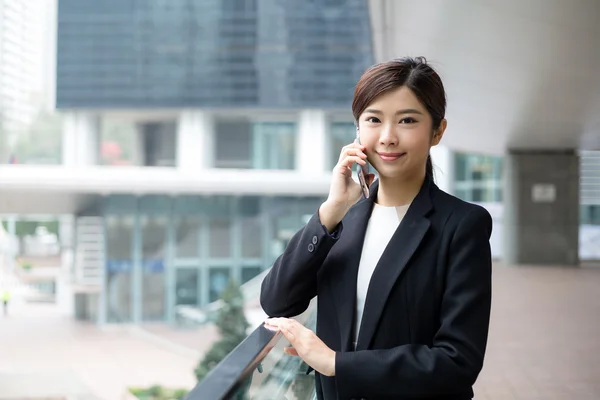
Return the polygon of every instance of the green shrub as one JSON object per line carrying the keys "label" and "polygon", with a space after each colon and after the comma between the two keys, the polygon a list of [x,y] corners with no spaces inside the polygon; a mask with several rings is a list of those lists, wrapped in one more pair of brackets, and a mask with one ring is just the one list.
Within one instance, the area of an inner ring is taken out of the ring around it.
{"label": "green shrub", "polygon": [[148,388],[129,388],[129,392],[139,399],[142,400],[183,400],[188,393],[188,391],[184,389],[171,389],[165,388],[161,386],[156,385]]}

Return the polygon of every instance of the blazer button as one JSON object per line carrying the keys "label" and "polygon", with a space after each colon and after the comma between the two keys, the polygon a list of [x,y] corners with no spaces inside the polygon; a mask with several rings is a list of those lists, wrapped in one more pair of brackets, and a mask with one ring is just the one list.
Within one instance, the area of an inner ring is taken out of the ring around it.
{"label": "blazer button", "polygon": [[316,235],[312,237],[312,244],[315,245],[318,243],[318,238]]}
{"label": "blazer button", "polygon": [[312,253],[314,250],[314,246],[311,242],[308,246],[308,251]]}

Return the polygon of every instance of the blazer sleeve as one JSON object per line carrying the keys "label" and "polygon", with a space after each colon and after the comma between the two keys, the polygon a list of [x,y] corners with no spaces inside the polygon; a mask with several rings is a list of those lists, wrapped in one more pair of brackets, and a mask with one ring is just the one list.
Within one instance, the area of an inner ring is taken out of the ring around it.
{"label": "blazer sleeve", "polygon": [[491,304],[491,251],[489,241],[492,228],[491,216],[484,208],[477,206],[470,210],[459,223],[450,244],[446,283],[441,305],[441,325],[434,337],[433,346],[410,344],[383,350],[370,350],[336,353],[336,384],[340,398],[357,398],[375,395],[414,398],[469,392],[482,369],[487,342]]}
{"label": "blazer sleeve", "polygon": [[343,227],[341,222],[331,235],[322,224],[317,211],[302,229],[293,236],[282,255],[278,257],[273,266],[262,282],[260,300],[262,308],[269,317],[293,317],[299,315],[307,309],[310,302],[317,294],[317,274],[327,255],[342,233]]}

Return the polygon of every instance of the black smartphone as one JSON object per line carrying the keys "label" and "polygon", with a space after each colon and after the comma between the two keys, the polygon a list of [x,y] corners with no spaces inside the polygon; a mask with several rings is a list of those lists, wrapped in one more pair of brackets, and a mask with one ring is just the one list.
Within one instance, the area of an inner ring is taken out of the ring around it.
{"label": "black smartphone", "polygon": [[[359,181],[363,194],[364,198],[369,198],[369,186],[367,181],[367,177],[369,173],[368,161],[367,164],[363,165],[357,163],[357,173]],[[356,132],[356,140],[359,145],[360,143],[360,137],[359,130],[357,127]]]}

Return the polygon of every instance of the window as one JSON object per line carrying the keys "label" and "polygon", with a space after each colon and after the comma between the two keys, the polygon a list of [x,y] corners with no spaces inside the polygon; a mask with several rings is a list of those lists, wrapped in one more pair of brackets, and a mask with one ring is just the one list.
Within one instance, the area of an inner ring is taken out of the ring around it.
{"label": "window", "polygon": [[199,257],[200,249],[199,235],[200,229],[200,221],[196,218],[190,217],[183,219],[178,219],[175,224],[175,238],[176,240],[174,244],[175,256],[176,259],[195,258]]}
{"label": "window", "polygon": [[107,293],[106,297],[107,317],[107,322],[130,322],[132,317],[131,300],[131,286],[133,263],[133,240],[134,218],[130,216],[108,216],[106,219],[106,279]]}
{"label": "window", "polygon": [[329,169],[333,169],[338,162],[341,150],[343,147],[353,142],[356,137],[356,128],[354,123],[341,122],[343,123],[332,123],[330,126],[330,131],[328,137],[329,158],[328,163]]}
{"label": "window", "polygon": [[253,152],[252,156],[253,162],[253,168],[259,169],[292,170],[295,166],[295,149],[296,135],[294,123],[278,123],[262,122],[253,124]]}
{"label": "window", "polygon": [[109,118],[104,118],[101,123],[101,137],[100,158],[101,164],[117,166],[124,165],[163,166],[175,166],[176,160],[176,123],[172,121],[145,123]]}
{"label": "window", "polygon": [[254,266],[252,267],[246,267],[242,268],[242,281],[241,283],[243,284],[247,282],[255,277],[261,273],[261,268],[258,266]]}
{"label": "window", "polygon": [[498,157],[474,154],[456,153],[454,158],[455,178],[455,194],[460,198],[466,201],[479,202],[502,202],[502,159]]}
{"label": "window", "polygon": [[122,166],[123,165],[141,165],[140,159],[141,155],[137,143],[137,133],[135,125],[131,122],[121,121],[108,118],[104,118],[101,123],[100,142],[101,140],[100,151],[100,161],[102,165]]}
{"label": "window", "polygon": [[231,221],[228,219],[212,219],[209,224],[209,256],[212,258],[228,258],[232,256],[231,242],[232,232]]}
{"label": "window", "polygon": [[142,242],[142,317],[144,321],[160,320],[164,319],[165,309],[165,276],[166,258],[165,258],[167,226],[168,218],[165,216],[159,217],[141,216],[140,227]]}
{"label": "window", "polygon": [[157,122],[155,123],[147,123],[139,124],[138,128],[141,134],[143,142],[143,166],[167,166],[171,167],[175,166],[176,152],[176,139],[177,135],[175,122]]}
{"label": "window", "polygon": [[215,125],[215,167],[220,168],[234,168],[247,169],[252,167],[251,154],[251,144],[252,140],[251,133],[251,125],[249,121],[217,121]]}
{"label": "window", "polygon": [[235,121],[218,121],[215,125],[215,167],[222,168],[257,169],[288,170],[294,169],[295,165],[296,124],[292,122],[253,122],[246,120],[237,120]]}
{"label": "window", "polygon": [[264,221],[261,217],[260,208],[260,197],[248,197],[240,198],[239,207],[241,221],[241,253],[243,258],[260,258],[263,254],[263,250],[262,246],[263,240]]}
{"label": "window", "polygon": [[200,274],[198,268],[178,268],[176,271],[176,285],[175,287],[176,305],[198,305],[200,300],[199,291],[198,293]]}
{"label": "window", "polygon": [[210,268],[209,273],[209,301],[211,302],[215,301],[219,299],[222,292],[227,286],[229,283],[231,273],[230,268],[218,267]]}
{"label": "window", "polygon": [[600,205],[580,205],[580,216],[581,224],[586,225],[600,225]]}

